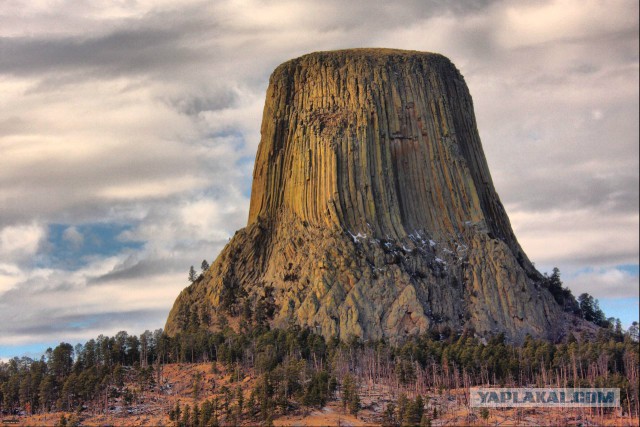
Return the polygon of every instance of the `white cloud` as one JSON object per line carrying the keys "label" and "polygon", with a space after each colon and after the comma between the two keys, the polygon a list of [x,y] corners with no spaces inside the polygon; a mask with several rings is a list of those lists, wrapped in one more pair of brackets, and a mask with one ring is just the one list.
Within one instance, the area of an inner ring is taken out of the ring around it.
{"label": "white cloud", "polygon": [[22,280],[22,272],[16,265],[12,264],[0,263],[0,297],[5,292],[13,288],[16,284]]}
{"label": "white cloud", "polygon": [[[177,292],[185,285],[188,266],[213,259],[236,229],[246,224],[252,163],[260,136],[261,113],[269,74],[280,62],[311,51],[364,46],[389,47],[440,52],[451,58],[462,72],[473,95],[479,130],[496,187],[509,213],[517,235],[531,259],[544,267],[559,266],[563,272],[596,268],[579,277],[602,286],[590,288],[596,298],[602,288],[625,296],[633,277],[620,276],[614,265],[638,263],[638,2],[552,1],[539,2],[339,1],[175,1],[57,2],[8,0],[0,10],[0,147],[0,306],[11,301],[29,301],[20,313],[0,309],[3,343],[30,342],[54,334],[61,339],[75,339],[140,326],[160,328]],[[67,224],[67,239],[79,243],[82,223],[114,223],[130,225],[120,238],[145,243],[139,249],[88,258],[88,264],[73,272],[54,266],[45,270],[33,266],[46,242],[47,224]],[[77,330],[70,326],[91,315],[100,316],[100,322]]]}
{"label": "white cloud", "polygon": [[109,199],[122,199],[129,200],[151,198],[160,198],[169,196],[173,194],[204,187],[208,184],[205,179],[187,176],[170,179],[142,182],[130,183],[107,187],[98,192],[99,196]]}
{"label": "white cloud", "polygon": [[69,242],[73,247],[77,248],[81,247],[84,242],[84,237],[75,226],[70,226],[65,229],[62,235],[63,240]]}
{"label": "white cloud", "polygon": [[243,227],[246,222],[248,215],[247,203],[242,203],[244,199],[241,195],[232,193],[233,200],[217,200],[207,199],[199,200],[186,204],[180,208],[180,216],[184,225],[192,229],[192,234],[202,236],[212,235],[217,230],[224,230],[226,232],[211,236],[219,239],[231,236],[236,229]]}
{"label": "white cloud", "polygon": [[45,236],[45,231],[42,226],[35,223],[3,227],[0,231],[0,257],[5,261],[20,261],[27,257],[32,256],[36,253],[42,240]]}
{"label": "white cloud", "polygon": [[512,211],[507,207],[517,238],[532,261],[546,266],[553,265],[575,269],[580,266],[610,266],[622,264],[638,264],[638,214],[624,214],[613,216],[597,216],[588,210],[559,210],[534,212],[528,211]]}
{"label": "white cloud", "polygon": [[[186,283],[186,273],[160,271],[156,274],[149,274],[123,281],[115,278],[92,284],[91,279],[102,276],[115,270],[126,256],[121,255],[97,260],[81,269],[72,272],[53,269],[37,269],[27,273],[0,266],[0,287],[6,270],[14,277],[14,284],[0,297],[0,309],[3,318],[12,320],[0,322],[0,345],[11,345],[50,340],[52,333],[56,340],[76,340],[101,333],[114,333],[120,330],[133,328],[154,329],[161,327],[168,312],[167,302],[173,299]],[[130,323],[133,315],[136,325]],[[18,279],[14,273],[21,273]],[[94,325],[96,318],[101,321]]]}
{"label": "white cloud", "polygon": [[565,285],[568,286],[576,297],[582,293],[585,292],[600,298],[637,298],[640,292],[639,285],[638,276],[622,270],[614,268],[597,268],[578,273],[575,276],[565,280]]}
{"label": "white cloud", "polygon": [[594,0],[556,0],[545,2],[536,2],[527,4],[513,3],[509,6],[501,5],[500,25],[497,31],[497,37],[500,43],[506,47],[510,48],[561,41],[562,42],[592,37],[596,34],[606,32],[636,31],[637,17],[632,12],[637,11],[637,7],[624,0],[613,0],[608,2],[605,7],[602,2]]}

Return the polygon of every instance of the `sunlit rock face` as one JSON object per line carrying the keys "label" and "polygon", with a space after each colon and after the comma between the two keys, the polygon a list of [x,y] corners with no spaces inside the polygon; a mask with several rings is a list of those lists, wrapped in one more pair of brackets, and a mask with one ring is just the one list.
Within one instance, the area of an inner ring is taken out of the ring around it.
{"label": "sunlit rock face", "polygon": [[467,328],[484,337],[502,331],[511,341],[521,342],[526,334],[555,340],[565,332],[566,317],[540,282],[542,278],[519,246],[493,184],[479,138],[471,97],[461,74],[448,59],[438,54],[382,49],[359,49],[312,53],[284,63],[273,72],[267,92],[258,151],[255,164],[248,226],[238,231],[202,278],[179,294],[165,327],[169,335],[197,325],[215,328],[219,312],[237,316],[268,307],[272,326],[283,326],[294,323],[311,328],[328,337],[399,340],[409,335],[435,330]]}

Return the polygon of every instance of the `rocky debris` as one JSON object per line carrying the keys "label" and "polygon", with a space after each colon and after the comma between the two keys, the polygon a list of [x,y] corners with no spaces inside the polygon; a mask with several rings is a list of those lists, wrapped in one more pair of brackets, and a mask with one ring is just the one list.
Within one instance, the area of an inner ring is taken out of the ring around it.
{"label": "rocky debris", "polygon": [[238,315],[246,301],[254,311],[259,304],[269,312],[270,322],[279,327],[292,322],[309,327],[327,337],[400,340],[405,336],[448,327],[457,331],[469,326],[481,337],[503,332],[509,340],[520,341],[528,334],[553,340],[565,333],[566,317],[547,290],[540,287],[542,279],[517,242],[504,209],[493,186],[476,125],[471,97],[461,74],[448,59],[438,54],[382,49],[357,49],[309,54],[282,64],[272,74],[267,92],[259,146],[255,164],[248,226],[238,231],[203,277],[180,294],[167,320],[166,331],[171,335],[194,324],[214,327],[219,313]]}

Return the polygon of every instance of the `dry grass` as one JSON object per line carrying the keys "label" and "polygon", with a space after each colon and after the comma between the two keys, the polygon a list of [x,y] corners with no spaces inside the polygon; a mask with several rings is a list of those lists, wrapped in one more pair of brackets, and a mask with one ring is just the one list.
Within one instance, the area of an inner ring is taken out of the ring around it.
{"label": "dry grass", "polygon": [[[216,373],[212,372],[210,363],[196,364],[169,364],[164,368],[164,390],[161,395],[154,392],[142,394],[134,405],[126,407],[118,400],[112,401],[109,414],[92,414],[86,411],[79,416],[84,426],[171,426],[168,413],[178,400],[181,405],[193,405],[197,402],[193,396],[193,379],[197,372],[201,374],[202,389],[198,402],[215,397],[220,397],[220,389],[225,385],[233,391],[239,384],[247,398],[256,380],[248,376],[239,382],[231,382],[231,373],[218,364]],[[432,414],[435,407],[438,415],[432,422],[433,426],[473,425],[512,426],[589,426],[593,425],[620,426],[639,426],[639,419],[623,418],[618,414],[610,414],[603,417],[587,409],[490,409],[488,419],[482,419],[480,410],[466,406],[463,390],[450,390],[443,393],[433,392],[425,396],[427,414]],[[383,408],[397,397],[388,386],[371,385],[360,388],[363,410],[355,417],[344,412],[338,401],[331,402],[321,410],[301,410],[275,419],[274,424],[278,426],[352,426],[381,425]],[[18,424],[1,424],[25,426],[55,426],[64,412],[18,417]],[[241,425],[256,425],[255,421],[245,421]],[[67,418],[73,414],[64,413]],[[4,417],[3,422],[12,418]]]}

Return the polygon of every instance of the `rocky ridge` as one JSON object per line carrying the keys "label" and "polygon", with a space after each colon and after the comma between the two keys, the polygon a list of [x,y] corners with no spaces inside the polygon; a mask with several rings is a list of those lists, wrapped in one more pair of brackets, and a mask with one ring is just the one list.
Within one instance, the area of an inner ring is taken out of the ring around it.
{"label": "rocky ridge", "polygon": [[301,324],[329,337],[400,340],[405,336],[445,327],[454,329],[471,328],[482,337],[502,332],[512,341],[523,341],[525,334],[555,340],[567,331],[568,318],[541,284],[543,279],[521,249],[493,185],[476,126],[471,97],[461,74],[448,59],[438,54],[382,49],[357,49],[309,54],[282,64],[272,74],[267,92],[254,175],[248,225],[239,230],[206,273],[178,296],[165,327],[170,335],[195,325],[215,328],[218,314],[266,313],[272,325]]}

